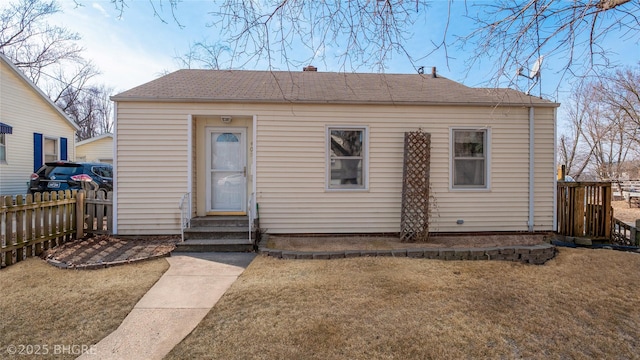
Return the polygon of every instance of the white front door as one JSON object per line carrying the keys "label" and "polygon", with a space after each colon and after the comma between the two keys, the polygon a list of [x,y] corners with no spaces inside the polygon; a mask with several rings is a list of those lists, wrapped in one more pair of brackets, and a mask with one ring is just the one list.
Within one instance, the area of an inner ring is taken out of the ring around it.
{"label": "white front door", "polygon": [[246,214],[247,171],[246,166],[246,129],[229,127],[217,128],[207,128],[207,213]]}

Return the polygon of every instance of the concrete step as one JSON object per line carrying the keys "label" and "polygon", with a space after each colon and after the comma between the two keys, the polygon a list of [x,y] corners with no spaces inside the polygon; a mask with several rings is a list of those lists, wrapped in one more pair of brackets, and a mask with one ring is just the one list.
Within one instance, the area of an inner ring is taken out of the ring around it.
{"label": "concrete step", "polygon": [[240,239],[249,237],[249,227],[235,226],[217,227],[219,226],[200,226],[198,227],[192,227],[184,230],[184,235],[185,239]]}
{"label": "concrete step", "polygon": [[191,227],[232,227],[234,226],[247,227],[249,220],[247,216],[209,216],[205,217],[196,217],[191,219]]}
{"label": "concrete step", "polygon": [[197,239],[187,240],[177,243],[174,252],[250,252],[254,250],[253,242],[248,239]]}

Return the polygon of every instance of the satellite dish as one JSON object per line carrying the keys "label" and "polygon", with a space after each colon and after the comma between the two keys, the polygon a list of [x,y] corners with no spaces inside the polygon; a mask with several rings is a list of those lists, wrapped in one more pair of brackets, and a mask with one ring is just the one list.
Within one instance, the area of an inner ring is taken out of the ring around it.
{"label": "satellite dish", "polygon": [[529,76],[530,79],[533,79],[535,77],[539,77],[540,75],[540,68],[542,64],[543,58],[544,60],[544,55],[541,55],[535,62],[532,69],[531,70]]}
{"label": "satellite dish", "polygon": [[527,75],[523,73],[523,68],[518,68],[516,72],[517,76],[522,76],[534,81],[529,88],[526,93],[528,96],[533,88],[538,82],[540,78],[540,70],[544,56],[545,55],[542,55],[538,57],[538,58],[535,62],[528,76]]}

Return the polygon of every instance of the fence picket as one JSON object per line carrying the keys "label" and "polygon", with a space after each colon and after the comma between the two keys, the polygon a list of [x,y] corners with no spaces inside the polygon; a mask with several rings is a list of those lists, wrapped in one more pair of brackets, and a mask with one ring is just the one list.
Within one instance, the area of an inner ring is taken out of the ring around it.
{"label": "fence picket", "polygon": [[[48,240],[43,243],[45,250],[50,248],[51,246],[49,239],[51,235],[50,218],[50,207],[43,207],[43,236]],[[42,202],[43,203],[49,202],[51,197],[50,193],[43,193]]]}
{"label": "fence picket", "polygon": [[[33,220],[33,196],[30,194],[28,194],[25,199],[25,239],[28,241],[33,238],[33,229],[34,225]],[[36,245],[32,245],[27,247],[27,257],[35,256],[39,255],[35,246]]]}
{"label": "fence picket", "polygon": [[559,234],[569,236],[605,239],[610,239],[612,228],[611,221],[611,204],[612,194],[611,183],[607,182],[558,182],[558,206],[557,204],[558,224],[557,228]]}
{"label": "fence picket", "polygon": [[[12,246],[11,239],[11,234],[12,230],[10,226],[10,222],[9,220],[12,215],[8,211],[4,211],[4,208],[12,205],[12,198],[9,196],[0,196],[0,200],[2,200],[3,209],[1,218],[3,234],[2,235],[2,249],[8,249]],[[4,251],[1,255],[1,261],[3,266],[7,266],[12,264],[12,251]]]}
{"label": "fence picket", "polygon": [[112,234],[113,232],[113,220],[112,222],[113,216],[113,192],[108,192],[107,195],[107,203],[112,205],[108,206],[107,207],[107,228],[106,230],[108,234]]}
{"label": "fence picket", "polygon": [[15,200],[10,196],[0,196],[0,267],[4,267],[33,256],[39,255],[46,249],[60,245],[70,240],[84,238],[85,214],[91,212],[94,216],[89,216],[99,221],[95,227],[93,221],[87,224],[87,233],[110,233],[112,229],[112,205],[113,193],[107,193],[91,194],[86,200],[84,191],[61,191],[57,193],[36,193],[35,195],[17,196]]}
{"label": "fence picket", "polygon": [[[16,251],[16,262],[18,262],[26,259],[26,246],[20,246],[25,243],[24,230],[25,225],[24,222],[24,211],[17,211],[15,214],[15,226],[16,246],[21,248]],[[15,206],[19,208],[24,208],[23,195],[18,195],[15,200]]]}

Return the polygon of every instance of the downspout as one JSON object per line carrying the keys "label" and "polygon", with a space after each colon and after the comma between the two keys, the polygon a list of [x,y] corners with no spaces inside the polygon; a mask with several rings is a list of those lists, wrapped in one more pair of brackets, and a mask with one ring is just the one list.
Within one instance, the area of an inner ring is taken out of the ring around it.
{"label": "downspout", "polygon": [[[558,215],[557,208],[557,195],[558,197],[557,190],[557,178],[554,171],[553,200],[553,219],[552,230],[557,233],[557,219]],[[554,123],[554,145],[557,144],[557,108],[554,108],[554,117],[553,115]],[[554,169],[558,169],[557,158],[557,146],[554,146]]]}
{"label": "downspout", "polygon": [[113,233],[118,235],[118,211],[117,213],[118,205],[118,170],[117,147],[117,143],[118,135],[117,128],[118,108],[118,104],[117,100],[114,104],[113,136],[113,175],[113,188],[112,213],[113,217],[112,221]]}
{"label": "downspout", "polygon": [[[189,203],[191,207],[193,203],[192,199],[192,195],[193,173],[193,127],[193,115],[189,114],[187,120],[187,137],[188,135],[187,144],[187,191],[189,194]],[[193,209],[189,208],[189,218],[191,218],[191,214]]]}
{"label": "downspout", "polygon": [[252,147],[252,164],[251,168],[252,178],[252,184],[253,202],[253,207],[251,210],[255,219],[258,216],[257,211],[257,176],[256,172],[257,164],[257,115],[253,115]]}
{"label": "downspout", "polygon": [[534,227],[534,181],[535,159],[534,152],[535,146],[534,142],[535,138],[534,131],[534,108],[532,105],[529,109],[529,200],[528,198],[529,207],[528,214],[529,212],[528,225],[528,231],[533,233]]}

